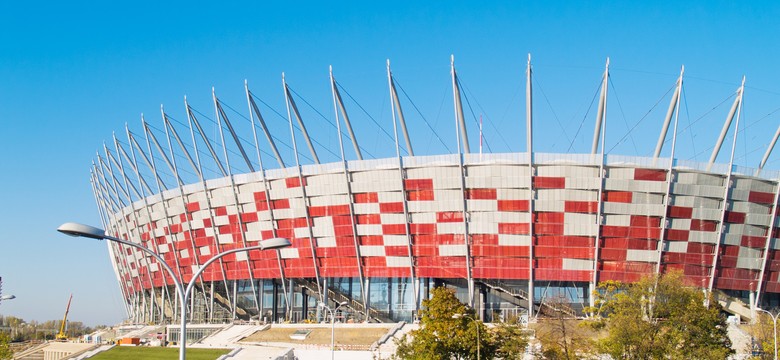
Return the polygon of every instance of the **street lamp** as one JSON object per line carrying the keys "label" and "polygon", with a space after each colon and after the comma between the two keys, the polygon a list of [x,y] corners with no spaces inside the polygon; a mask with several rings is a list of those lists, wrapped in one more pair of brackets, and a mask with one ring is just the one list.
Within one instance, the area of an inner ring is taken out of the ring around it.
{"label": "street lamp", "polygon": [[778,315],[780,315],[780,311],[776,314],[772,314],[772,313],[766,310],[755,307],[757,311],[761,311],[767,313],[771,317],[773,321],[774,337],[774,360],[778,360],[777,335],[777,325]]}
{"label": "street lamp", "polygon": [[179,360],[186,360],[186,329],[187,305],[189,296],[193,289],[197,279],[208,266],[215,261],[227,255],[239,252],[254,250],[264,250],[277,249],[290,246],[291,242],[287,239],[283,238],[273,238],[259,241],[259,245],[225,251],[215,255],[203,264],[193,276],[184,290],[183,280],[176,277],[175,273],[169,264],[159,255],[150,249],[139,244],[124,240],[111,236],[105,234],[105,230],[90,226],[76,223],[69,222],[62,225],[56,230],[69,236],[90,238],[100,240],[107,240],[119,243],[139,249],[147,253],[156,259],[166,270],[172,278],[179,295],[181,313]]}
{"label": "street lamp", "polygon": [[335,355],[335,312],[343,306],[349,304],[346,302],[339,302],[336,307],[332,309],[323,302],[318,302],[318,306],[324,309],[330,313],[331,317],[332,332],[331,333],[331,359],[333,360]]}
{"label": "street lamp", "polygon": [[477,340],[477,358],[478,360],[481,358],[480,355],[480,343],[479,328],[479,324],[477,320],[475,318],[458,313],[452,315],[452,319],[466,318],[474,322],[476,328]]}
{"label": "street lamp", "polygon": [[0,296],[0,301],[7,300],[11,300],[17,298],[13,295],[2,295],[4,296]]}

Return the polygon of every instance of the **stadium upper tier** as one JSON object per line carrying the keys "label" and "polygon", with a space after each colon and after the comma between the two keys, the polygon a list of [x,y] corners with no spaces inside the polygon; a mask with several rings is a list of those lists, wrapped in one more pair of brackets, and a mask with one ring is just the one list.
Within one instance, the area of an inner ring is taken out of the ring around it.
{"label": "stadium upper tier", "polygon": [[[557,283],[590,286],[606,280],[634,281],[649,274],[679,270],[694,284],[708,290],[719,289],[758,302],[780,293],[780,222],[777,216],[780,172],[725,164],[689,162],[670,158],[605,155],[596,151],[600,124],[596,131],[593,154],[548,154],[529,152],[500,154],[470,154],[465,146],[456,154],[339,161],[335,163],[300,165],[296,151],[296,165],[276,168],[254,168],[215,96],[222,150],[226,148],[223,131],[230,134],[251,171],[231,175],[228,154],[220,158],[187,107],[193,146],[188,148],[163,113],[168,147],[165,151],[144,122],[145,149],[128,130],[128,143],[97,157],[91,178],[105,228],[113,235],[143,244],[161,255],[186,282],[208,259],[222,251],[249,246],[264,238],[289,238],[293,246],[276,251],[253,251],[226,256],[204,272],[200,290],[212,307],[216,301],[236,313],[263,314],[266,278],[281,286],[289,307],[302,306],[305,315],[307,300],[292,300],[288,294],[298,291],[325,301],[341,296],[356,303],[353,308],[369,309],[378,302],[371,291],[374,279],[396,279],[413,289],[400,300],[386,290],[384,303],[404,303],[404,309],[417,309],[423,296],[420,279],[462,283],[467,302],[482,309],[486,304],[475,293],[513,288],[515,297],[539,304],[539,287]],[[110,244],[112,258],[130,314],[159,311],[162,317],[171,317],[163,304],[173,296],[172,281],[154,259],[133,248]],[[213,179],[204,178],[199,156],[210,155],[224,175]],[[182,182],[175,158],[184,158],[200,180],[190,183]],[[158,173],[159,166],[170,170],[178,184],[166,188]],[[335,279],[351,279],[360,290],[334,288]],[[263,121],[247,89],[252,121]],[[287,99],[305,139],[309,140],[293,102]],[[456,114],[458,120],[459,89],[453,67]],[[400,107],[396,104],[397,122],[405,133]],[[742,92],[732,110],[738,120]],[[341,102],[334,85],[334,107]],[[142,174],[141,166],[149,167],[151,176]],[[250,293],[242,303],[241,292]],[[387,72],[393,96],[392,76]],[[276,154],[271,135],[267,137]],[[468,144],[464,130],[460,137]]]}

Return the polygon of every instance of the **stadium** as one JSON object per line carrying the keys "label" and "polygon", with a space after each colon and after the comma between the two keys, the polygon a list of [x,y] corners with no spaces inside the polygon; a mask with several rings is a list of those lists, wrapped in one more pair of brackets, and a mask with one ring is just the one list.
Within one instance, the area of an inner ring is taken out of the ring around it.
{"label": "stadium", "polygon": [[[534,151],[532,70],[529,57],[526,82],[526,152],[509,153],[471,152],[458,77],[453,64],[451,71],[457,152],[437,155],[415,155],[389,62],[387,72],[396,157],[364,159],[336,81],[330,77],[340,161],[321,164],[290,88],[283,83],[289,134],[272,134],[267,127],[256,96],[245,86],[250,132],[239,132],[216,94],[212,93],[216,131],[203,130],[204,115],[194,110],[185,99],[186,121],[175,121],[163,110],[160,128],[143,121],[141,133],[126,131],[126,140],[115,139],[94,159],[90,179],[106,233],[141,244],[161,255],[182,279],[188,282],[201,266],[219,252],[250,246],[263,239],[286,238],[293,246],[269,251],[254,250],[224,256],[203,272],[189,305],[192,322],[208,323],[237,320],[298,321],[317,319],[322,311],[318,304],[341,305],[342,320],[380,322],[413,321],[431,287],[449,286],[487,322],[502,316],[544,314],[550,303],[564,298],[576,312],[592,303],[595,285],[606,280],[634,281],[649,274],[679,270],[693,284],[717,295],[729,311],[748,317],[750,307],[780,306],[780,224],[777,217],[780,172],[763,168],[780,133],[780,126],[757,168],[734,166],[734,141],[728,163],[715,163],[727,135],[739,131],[744,84],[737,90],[709,162],[687,161],[674,157],[683,73],[676,82],[653,157],[604,154],[609,62],[602,78],[591,151],[587,153],[542,153]],[[174,283],[155,259],[136,249],[109,241],[108,248],[130,320],[141,323],[171,322],[179,317]],[[276,146],[282,136],[291,140],[292,154],[284,160]],[[208,165],[217,176],[207,176]],[[670,156],[660,156],[663,147]]]}

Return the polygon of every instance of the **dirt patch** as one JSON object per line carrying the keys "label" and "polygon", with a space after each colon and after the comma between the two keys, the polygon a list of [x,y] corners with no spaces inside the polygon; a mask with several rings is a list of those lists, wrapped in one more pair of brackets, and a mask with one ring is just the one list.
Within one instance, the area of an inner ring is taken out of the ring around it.
{"label": "dirt patch", "polygon": [[[331,342],[331,328],[308,328],[304,327],[296,328],[273,328],[259,331],[241,340],[243,342],[279,342],[329,346]],[[337,345],[356,345],[369,346],[378,340],[390,330],[390,327],[382,328],[373,327],[369,328],[341,328],[337,327],[335,330],[335,342]],[[312,331],[305,340],[294,340],[289,337],[298,329],[308,329]]]}

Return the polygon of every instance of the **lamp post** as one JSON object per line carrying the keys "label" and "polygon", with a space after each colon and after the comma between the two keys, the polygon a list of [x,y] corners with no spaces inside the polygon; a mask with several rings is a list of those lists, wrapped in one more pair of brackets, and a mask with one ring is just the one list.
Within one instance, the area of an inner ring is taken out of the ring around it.
{"label": "lamp post", "polygon": [[461,314],[457,313],[452,315],[452,319],[466,318],[474,322],[476,328],[477,342],[477,360],[481,359],[480,352],[480,343],[479,328],[479,324],[477,320],[475,318]]}
{"label": "lamp post", "polygon": [[65,223],[56,230],[70,236],[90,238],[100,240],[107,240],[134,247],[147,253],[156,259],[166,270],[170,275],[173,280],[180,300],[181,318],[179,342],[179,360],[186,360],[186,333],[187,305],[189,296],[198,278],[209,265],[226,255],[244,251],[277,249],[290,246],[291,242],[287,239],[281,238],[273,238],[260,241],[258,245],[243,248],[228,250],[217,254],[204,263],[192,277],[185,289],[183,283],[183,279],[179,279],[169,264],[159,255],[150,249],[139,244],[124,240],[111,236],[105,234],[105,230],[86,225],[75,223]]}
{"label": "lamp post", "polygon": [[772,313],[766,310],[759,308],[755,307],[757,311],[761,311],[766,313],[771,317],[773,321],[774,337],[774,360],[778,360],[777,335],[777,324],[778,316],[780,315],[780,311],[776,314],[772,314]]}
{"label": "lamp post", "polygon": [[333,360],[335,355],[335,313],[338,309],[347,304],[347,302],[343,302],[337,303],[336,307],[332,309],[323,302],[318,302],[318,306],[324,309],[330,313],[331,317],[331,323],[332,327],[331,336],[331,359]]}

